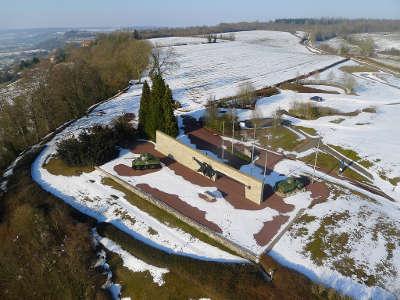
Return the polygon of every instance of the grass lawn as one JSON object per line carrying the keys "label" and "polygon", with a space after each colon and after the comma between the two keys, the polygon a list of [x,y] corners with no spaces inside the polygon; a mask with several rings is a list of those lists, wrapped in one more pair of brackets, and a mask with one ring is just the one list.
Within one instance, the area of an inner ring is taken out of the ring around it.
{"label": "grass lawn", "polygon": [[383,180],[389,181],[392,185],[396,186],[399,182],[400,184],[400,177],[395,177],[391,178],[385,175],[387,174],[383,171],[381,171],[380,170],[379,175]]}
{"label": "grass lawn", "polygon": [[361,59],[368,63],[374,64],[377,68],[381,67],[386,68],[398,73],[400,72],[400,68],[393,66],[394,65],[385,64],[374,59],[369,58],[365,57],[362,57]]}
{"label": "grass lawn", "polygon": [[44,168],[50,173],[57,176],[79,176],[83,173],[89,173],[95,171],[94,167],[72,167],[65,164],[60,158],[54,157],[53,157],[42,167]]}
{"label": "grass lawn", "polygon": [[[274,128],[269,128],[261,129],[257,130],[256,137],[261,145],[265,147],[266,145],[270,146],[275,149],[281,148],[285,150],[290,151],[294,150],[296,146],[297,146],[302,142],[298,140],[299,137],[294,133],[290,130],[283,126],[281,126]],[[268,141],[266,135],[271,135],[271,137]]]}
{"label": "grass lawn", "polygon": [[306,133],[313,136],[317,136],[318,135],[317,131],[313,128],[306,127],[300,126],[296,126],[296,128],[301,130]]}
{"label": "grass lawn", "polygon": [[[251,264],[228,264],[198,260],[183,256],[173,255],[147,245],[131,237],[108,224],[101,224],[98,230],[100,235],[110,238],[131,254],[147,263],[159,267],[166,268],[170,271],[163,276],[165,283],[162,287],[152,282],[152,278],[148,271],[144,272],[133,272],[122,265],[122,259],[113,253],[108,261],[115,276],[115,280],[123,285],[122,295],[131,297],[135,299],[198,299],[204,297],[215,299],[254,298],[260,298],[272,288],[263,277],[258,266]],[[243,289],[241,283],[251,284],[252,289]]]}
{"label": "grass lawn", "polygon": [[[337,174],[338,172],[339,167],[339,163],[337,159],[331,155],[326,153],[320,152],[319,152],[317,160],[317,166],[329,172],[329,173],[333,172]],[[366,178],[358,173],[349,168],[346,168],[344,172],[341,174],[350,179],[351,179],[362,182],[366,182],[370,183],[370,181],[366,180]],[[315,164],[314,163],[315,158],[315,154],[311,154],[311,155],[305,157],[301,159],[303,161],[311,165]]]}
{"label": "grass lawn", "polygon": [[353,150],[349,149],[342,148],[341,146],[333,145],[329,144],[329,146],[333,148],[340,153],[344,155],[350,159],[365,167],[365,168],[369,168],[373,166],[373,163],[368,160],[364,159],[361,158],[358,154],[358,153]]}
{"label": "grass lawn", "polygon": [[111,239],[122,247],[126,251],[149,264],[168,269],[168,273],[163,276],[165,284],[160,286],[153,283],[149,272],[134,273],[122,265],[122,261],[119,256],[110,254],[107,261],[110,265],[117,283],[122,284],[122,296],[134,299],[197,299],[201,298],[220,299],[326,299],[329,293],[329,299],[343,299],[332,290],[313,283],[308,279],[294,271],[277,264],[270,257],[264,256],[265,264],[276,270],[273,284],[267,282],[258,265],[250,264],[232,264],[203,261],[176,255],[172,255],[138,241],[108,224],[101,224],[98,229],[99,234]]}
{"label": "grass lawn", "polygon": [[339,119],[335,119],[331,121],[330,122],[330,123],[339,124],[345,120],[344,118],[337,118]]}
{"label": "grass lawn", "polygon": [[353,66],[343,66],[339,68],[341,71],[349,73],[366,72],[374,72],[378,71],[376,68],[365,65],[357,65]]}
{"label": "grass lawn", "polygon": [[305,85],[294,83],[286,83],[281,85],[278,87],[284,90],[288,90],[295,91],[301,93],[316,93],[335,94],[339,94],[339,92],[330,90],[325,90],[317,88],[311,87]]}

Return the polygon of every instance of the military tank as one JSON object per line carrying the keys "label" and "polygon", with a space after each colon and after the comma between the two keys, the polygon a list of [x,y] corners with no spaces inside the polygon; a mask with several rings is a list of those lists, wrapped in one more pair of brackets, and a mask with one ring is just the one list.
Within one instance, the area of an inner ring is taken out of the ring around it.
{"label": "military tank", "polygon": [[302,180],[292,177],[290,177],[285,180],[279,181],[275,186],[275,191],[281,194],[285,195],[293,192],[296,190],[300,190],[304,188],[304,183]]}
{"label": "military tank", "polygon": [[139,157],[134,159],[132,162],[132,168],[136,170],[156,169],[161,167],[160,160],[156,157],[149,153],[141,153]]}

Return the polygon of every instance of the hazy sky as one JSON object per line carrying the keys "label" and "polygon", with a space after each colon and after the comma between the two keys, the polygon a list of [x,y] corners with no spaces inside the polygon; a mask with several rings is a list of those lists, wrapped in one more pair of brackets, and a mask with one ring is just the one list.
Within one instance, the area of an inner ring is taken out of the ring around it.
{"label": "hazy sky", "polygon": [[256,20],[263,21],[283,17],[341,17],[356,18],[360,17],[369,18],[400,18],[400,0],[263,0],[201,0],[197,1],[191,0],[130,0],[41,0],[0,0],[0,29],[13,28],[52,27],[99,27],[140,25],[145,26],[174,26],[197,25],[246,20],[251,21]]}

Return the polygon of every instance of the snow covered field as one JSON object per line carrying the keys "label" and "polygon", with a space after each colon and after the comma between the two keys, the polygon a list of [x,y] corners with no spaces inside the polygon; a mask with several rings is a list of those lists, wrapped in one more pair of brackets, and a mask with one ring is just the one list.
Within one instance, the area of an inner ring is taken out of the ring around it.
{"label": "snow covered field", "polygon": [[[320,105],[334,108],[346,113],[374,107],[376,111],[362,112],[354,116],[345,116],[339,115],[320,118],[316,120],[304,120],[288,117],[294,124],[315,129],[322,138],[324,143],[336,145],[356,151],[362,159],[368,159],[373,165],[367,169],[374,175],[373,183],[395,199],[395,203],[364,192],[362,196],[357,193],[361,191],[353,188],[351,193],[347,188],[335,188],[328,201],[306,210],[305,214],[311,221],[297,222],[272,250],[272,256],[282,263],[298,270],[315,280],[332,286],[341,291],[358,299],[394,299],[400,295],[400,222],[400,183],[390,182],[386,179],[400,177],[400,129],[394,124],[400,114],[400,80],[394,76],[383,72],[362,72],[351,75],[357,82],[356,95],[336,94],[318,94],[325,99]],[[276,109],[289,109],[293,101],[308,102],[310,95],[283,90],[281,94],[259,100],[257,104],[257,110],[263,117],[270,117]],[[312,169],[300,162],[282,161],[275,166],[275,171],[284,174],[291,172],[295,174],[311,173]],[[357,64],[349,62],[318,75],[323,80],[333,76],[333,81],[340,81],[344,74],[339,68],[344,65],[352,66]],[[319,262],[315,257],[317,251],[311,247],[318,248],[326,257]],[[325,180],[334,184],[343,183],[331,177],[321,174]],[[238,118],[243,120],[251,117],[251,113],[243,110]],[[329,220],[339,216],[346,217],[339,219],[330,224]],[[389,293],[380,288],[364,285],[383,286]],[[337,238],[344,238],[341,245]],[[332,122],[341,118],[340,122]]]}
{"label": "snow covered field", "polygon": [[299,39],[293,35],[284,32],[264,31],[235,32],[236,41],[218,41],[218,43],[202,44],[205,38],[198,38],[198,43],[194,42],[197,38],[165,38],[153,39],[154,43],[165,45],[175,45],[182,39],[182,43],[189,43],[185,45],[172,47],[175,53],[178,66],[167,77],[167,81],[173,90],[174,97],[181,102],[184,106],[197,107],[205,103],[210,96],[218,98],[235,95],[241,85],[247,82],[251,83],[257,88],[265,87],[326,66],[343,58],[335,56],[319,55],[311,53],[303,46],[299,44]]}
{"label": "snow covered field", "polygon": [[[376,50],[381,51],[388,50],[392,48],[400,49],[400,33],[366,33],[362,34],[355,34],[350,36],[356,39],[366,39],[370,38],[375,42]],[[343,45],[351,49],[360,49],[357,45],[349,43],[348,41],[340,37],[336,37],[320,43],[318,44],[326,44],[337,50],[341,48]]]}
{"label": "snow covered field", "polygon": [[[391,184],[386,180],[382,180],[383,175],[389,178],[400,178],[400,138],[394,138],[400,136],[400,129],[394,123],[400,114],[400,79],[392,75],[381,72],[364,72],[351,75],[357,81],[356,95],[336,94],[317,94],[325,99],[320,105],[336,109],[342,112],[347,113],[370,108],[375,108],[377,112],[361,112],[355,116],[346,116],[338,115],[323,117],[316,120],[304,120],[288,117],[295,125],[314,128],[322,138],[324,143],[336,145],[356,151],[362,159],[366,159],[374,165],[368,169],[374,173],[374,183],[387,193],[400,202],[400,186]],[[308,103],[310,95],[283,90],[280,94],[258,100],[256,108],[261,116],[269,117],[278,109],[289,109],[292,103],[296,101]],[[333,81],[338,81],[345,75],[339,67],[357,65],[353,62],[347,62],[319,75],[320,79],[326,79],[333,75]],[[239,116],[240,119],[250,118],[251,114],[247,111],[243,111]],[[332,122],[339,119],[343,119],[338,123]]]}
{"label": "snow covered field", "polygon": [[360,38],[369,38],[373,39],[374,42],[378,50],[378,51],[382,51],[393,48],[400,49],[400,33],[398,32],[393,32],[389,33],[369,33],[359,34],[355,35],[355,37]]}
{"label": "snow covered field", "polygon": [[[384,203],[376,202],[365,197],[358,196],[347,190],[340,189],[337,194],[333,194],[327,202],[317,205],[305,213],[283,237],[272,250],[271,255],[282,263],[299,269],[312,279],[332,286],[340,291],[357,299],[393,299],[400,294],[399,276],[400,268],[400,250],[399,246],[400,222],[398,217],[400,212],[398,207]],[[390,293],[375,285],[384,286]],[[372,284],[372,288],[365,286],[365,283]],[[387,235],[388,231],[393,232],[393,235]]]}

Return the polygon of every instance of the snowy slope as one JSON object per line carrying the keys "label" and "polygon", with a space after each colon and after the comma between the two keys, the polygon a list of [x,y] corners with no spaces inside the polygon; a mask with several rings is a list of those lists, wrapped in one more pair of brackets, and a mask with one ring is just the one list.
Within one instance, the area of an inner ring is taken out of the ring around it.
{"label": "snowy slope", "polygon": [[[235,95],[239,87],[246,82],[250,82],[257,88],[268,86],[331,64],[343,58],[335,56],[323,56],[311,53],[303,46],[299,44],[299,39],[289,33],[269,31],[236,32],[236,41],[224,41],[208,44],[191,44],[173,47],[178,65],[166,78],[173,91],[174,97],[185,105],[199,107],[193,101],[204,104],[211,95],[217,98]],[[177,43],[179,38],[162,38],[163,44],[173,44]],[[155,39],[154,43],[159,43],[161,39]],[[188,38],[182,38],[183,44]]]}

